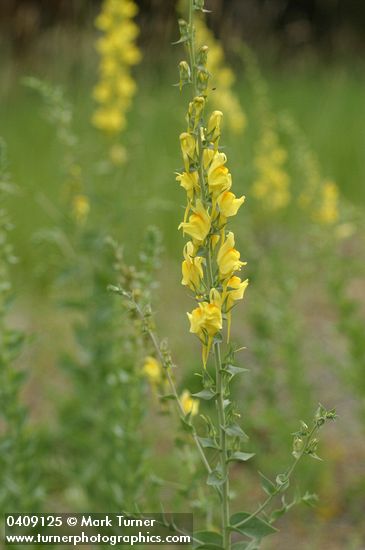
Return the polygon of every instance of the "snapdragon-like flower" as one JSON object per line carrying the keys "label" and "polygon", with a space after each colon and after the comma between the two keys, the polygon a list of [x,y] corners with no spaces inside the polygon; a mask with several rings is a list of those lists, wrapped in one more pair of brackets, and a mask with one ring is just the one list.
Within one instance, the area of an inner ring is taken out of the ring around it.
{"label": "snapdragon-like flower", "polygon": [[225,191],[218,197],[217,201],[219,208],[220,213],[223,218],[226,218],[237,215],[238,210],[245,200],[245,196],[238,198],[233,193],[229,191]]}
{"label": "snapdragon-like flower", "polygon": [[131,74],[130,67],[140,62],[141,56],[140,52],[135,42],[139,32],[138,26],[133,20],[138,10],[137,6],[133,0],[104,0],[100,15],[96,18],[95,25],[103,34],[97,42],[96,47],[100,55],[99,74],[99,81],[95,87],[93,94],[98,106],[91,120],[96,127],[110,135],[115,136],[121,132],[126,127],[126,115],[136,91],[136,84]]}
{"label": "snapdragon-like flower", "polygon": [[193,212],[189,217],[189,222],[182,222],[178,227],[183,229],[183,231],[189,235],[199,244],[203,243],[207,236],[210,230],[211,226],[211,219],[209,214],[205,207],[200,199],[198,199],[195,206],[191,207]]}
{"label": "snapdragon-like flower", "polygon": [[225,306],[225,311],[227,315],[227,335],[228,333],[227,340],[229,341],[230,336],[231,320],[231,311],[234,306],[236,301],[243,299],[244,294],[246,289],[248,285],[248,278],[243,281],[237,276],[232,276],[228,281],[225,290],[224,294]]}
{"label": "snapdragon-like flower", "polygon": [[188,287],[195,292],[198,293],[204,276],[203,268],[203,264],[204,260],[203,257],[195,255],[193,242],[189,241],[184,248],[184,260],[182,264],[182,284]]}
{"label": "snapdragon-like flower", "polygon": [[219,275],[222,282],[226,281],[226,280],[232,276],[235,271],[240,271],[241,267],[245,265],[245,262],[240,261],[240,252],[235,249],[235,240],[233,232],[229,232],[225,240],[221,243],[217,257],[217,262],[219,269]]}
{"label": "snapdragon-like flower", "polygon": [[223,192],[231,188],[232,183],[232,179],[228,169],[225,165],[227,161],[227,156],[223,153],[216,153],[213,157],[209,166],[208,171],[208,181],[209,189],[215,199]]}
{"label": "snapdragon-like flower", "polygon": [[209,302],[200,302],[197,307],[192,312],[187,314],[190,322],[190,332],[197,334],[203,345],[203,363],[205,367],[214,336],[222,329],[222,300],[218,291],[214,288],[210,290]]}

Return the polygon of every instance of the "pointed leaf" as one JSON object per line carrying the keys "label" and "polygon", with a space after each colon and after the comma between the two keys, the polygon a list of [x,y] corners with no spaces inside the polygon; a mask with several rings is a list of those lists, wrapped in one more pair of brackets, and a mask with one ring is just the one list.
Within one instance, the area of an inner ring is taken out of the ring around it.
{"label": "pointed leaf", "polygon": [[213,399],[216,395],[211,389],[205,389],[201,391],[192,395],[193,397],[205,400],[209,400]]}
{"label": "pointed leaf", "polygon": [[234,461],[245,462],[249,460],[256,455],[254,454],[256,453],[247,453],[239,451],[235,451],[229,456],[228,461]]}
{"label": "pointed leaf", "polygon": [[223,548],[223,540],[220,534],[213,531],[200,531],[193,534],[194,541],[194,549],[211,548]]}
{"label": "pointed leaf", "polygon": [[219,449],[219,446],[215,440],[214,442],[214,439],[207,437],[208,438],[198,437],[198,439],[202,447],[205,448]]}
{"label": "pointed leaf", "polygon": [[239,524],[249,518],[251,514],[244,512],[240,512],[235,514],[231,517],[230,523],[233,530],[250,537],[256,539],[261,540],[262,538],[278,531],[278,530],[268,523],[258,517],[254,517],[250,519],[244,523],[240,526]]}
{"label": "pointed leaf", "polygon": [[248,437],[242,429],[238,424],[231,424],[231,425],[224,427],[223,428],[226,434],[232,437],[238,437],[243,440],[248,440]]}
{"label": "pointed leaf", "polygon": [[266,494],[271,495],[275,494],[276,492],[276,485],[269,479],[266,476],[260,472],[258,472],[261,478],[261,484],[262,488]]}
{"label": "pointed leaf", "polygon": [[223,370],[228,372],[233,376],[245,373],[245,372],[249,372],[249,369],[243,368],[244,367],[239,367],[229,364],[225,366]]}

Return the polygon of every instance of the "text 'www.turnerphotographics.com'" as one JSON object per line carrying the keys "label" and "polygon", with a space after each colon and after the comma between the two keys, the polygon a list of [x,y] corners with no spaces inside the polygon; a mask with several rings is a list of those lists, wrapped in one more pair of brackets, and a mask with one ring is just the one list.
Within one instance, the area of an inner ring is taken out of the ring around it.
{"label": "text 'www.turnerphotographics.com'", "polygon": [[4,542],[8,545],[63,545],[67,544],[72,546],[83,545],[127,545],[131,546],[146,545],[191,545],[193,529],[193,515],[188,513],[170,514],[139,514],[129,515],[121,513],[94,514],[88,513],[72,514],[68,513],[30,514],[14,514],[4,515]]}

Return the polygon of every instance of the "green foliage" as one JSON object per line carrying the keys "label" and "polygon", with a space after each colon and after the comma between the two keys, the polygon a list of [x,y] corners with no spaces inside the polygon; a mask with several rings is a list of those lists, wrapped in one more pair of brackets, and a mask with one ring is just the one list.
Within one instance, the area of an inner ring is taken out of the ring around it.
{"label": "green foliage", "polygon": [[6,154],[4,141],[0,140],[0,301],[0,420],[1,424],[0,447],[0,509],[2,514],[11,511],[40,511],[42,492],[40,458],[38,453],[39,449],[39,442],[36,432],[32,431],[29,423],[28,410],[24,405],[22,395],[25,379],[25,372],[17,367],[15,363],[23,348],[24,335],[10,325],[8,317],[10,312],[12,291],[10,279],[10,267],[16,260],[9,239],[9,235],[12,225],[4,206],[5,200],[8,194],[14,191],[6,165]]}

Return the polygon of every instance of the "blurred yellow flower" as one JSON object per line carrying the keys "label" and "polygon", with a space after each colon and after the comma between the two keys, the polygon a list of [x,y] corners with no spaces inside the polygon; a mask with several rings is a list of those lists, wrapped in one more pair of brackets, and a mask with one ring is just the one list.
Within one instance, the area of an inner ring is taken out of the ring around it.
{"label": "blurred yellow flower", "polygon": [[184,390],[181,395],[180,398],[180,402],[184,411],[185,415],[191,414],[189,415],[194,416],[198,415],[199,407],[199,400],[193,398],[188,390]]}
{"label": "blurred yellow flower", "polygon": [[72,213],[73,217],[78,224],[84,224],[88,216],[90,209],[90,204],[88,199],[86,195],[82,194],[78,194],[73,197],[72,202]]}
{"label": "blurred yellow flower", "polygon": [[339,201],[339,193],[337,185],[331,181],[324,181],[320,190],[320,203],[315,213],[315,217],[320,223],[325,224],[333,224],[338,221],[339,215],[339,209],[338,205]]}
{"label": "blurred yellow flower", "polygon": [[210,94],[210,101],[225,113],[228,125],[231,131],[237,135],[243,132],[247,123],[246,116],[240,103],[232,88],[235,82],[235,77],[233,71],[225,65],[225,58],[223,48],[212,32],[207,27],[204,17],[196,17],[196,33],[197,41],[208,46],[207,70],[213,77],[212,86],[215,92]]}
{"label": "blurred yellow flower", "polygon": [[157,385],[161,382],[162,376],[162,368],[160,362],[155,359],[155,358],[151,356],[146,356],[143,367],[143,373],[147,378],[152,385]]}
{"label": "blurred yellow flower", "polygon": [[254,160],[256,171],[256,180],[254,181],[252,190],[255,197],[263,202],[266,208],[270,210],[278,210],[284,208],[289,203],[290,199],[289,185],[290,181],[284,166],[287,156],[287,152],[279,145],[279,138],[275,131],[273,121],[268,122],[263,125],[261,138],[259,142],[256,156]]}

